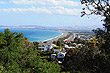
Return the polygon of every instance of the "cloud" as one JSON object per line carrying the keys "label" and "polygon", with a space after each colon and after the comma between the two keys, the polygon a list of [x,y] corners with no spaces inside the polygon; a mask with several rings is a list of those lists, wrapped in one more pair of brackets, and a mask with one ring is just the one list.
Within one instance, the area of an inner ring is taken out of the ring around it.
{"label": "cloud", "polygon": [[6,4],[6,2],[2,1],[0,1],[0,4]]}
{"label": "cloud", "polygon": [[66,15],[79,15],[81,11],[80,9],[71,9],[65,8],[61,6],[50,7],[46,8],[48,7],[36,7],[32,6],[31,8],[12,8],[4,9],[0,9],[0,13],[7,13],[5,12],[10,13],[29,13],[27,12],[31,13],[30,12],[34,13],[38,13],[49,14],[53,14]]}
{"label": "cloud", "polygon": [[55,0],[11,0],[10,3],[18,5],[49,5],[62,6],[71,6],[69,7],[79,6],[80,4],[80,3],[72,1],[62,0],[57,1]]}
{"label": "cloud", "polygon": [[[0,3],[4,4],[8,4],[13,5],[11,4],[22,5],[38,5],[41,7],[36,7],[32,6],[31,8],[12,8],[2,9],[4,8],[0,9],[0,13],[2,14],[3,13],[31,13],[29,12],[36,13],[50,14],[54,14],[67,15],[79,15],[81,11],[80,9],[72,9],[75,5],[76,6],[80,6],[81,5],[77,2],[72,1],[68,0],[11,0],[7,2],[0,1]],[[69,8],[69,7],[73,7],[71,8]],[[67,5],[68,7],[67,9]]]}

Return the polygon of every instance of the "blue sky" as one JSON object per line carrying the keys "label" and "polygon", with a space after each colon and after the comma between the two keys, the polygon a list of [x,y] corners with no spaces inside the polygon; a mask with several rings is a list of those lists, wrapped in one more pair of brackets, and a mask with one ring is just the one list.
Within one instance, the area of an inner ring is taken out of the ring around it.
{"label": "blue sky", "polygon": [[82,26],[94,28],[101,27],[102,22],[100,21],[102,18],[103,17],[97,16],[89,16],[89,19],[88,16],[80,17],[81,16],[81,12],[80,14],[82,7],[81,3],[80,5],[80,0],[79,1],[77,0],[0,0],[0,25],[12,26],[27,25],[31,25],[48,26],[71,26],[69,27],[74,26],[72,27],[77,26],[81,27]]}

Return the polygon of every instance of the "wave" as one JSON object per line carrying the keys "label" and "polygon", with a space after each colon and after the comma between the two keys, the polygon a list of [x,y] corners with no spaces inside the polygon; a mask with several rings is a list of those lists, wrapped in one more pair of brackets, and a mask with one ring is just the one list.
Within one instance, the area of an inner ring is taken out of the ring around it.
{"label": "wave", "polygon": [[43,41],[43,42],[53,40],[59,38],[65,34],[62,32],[61,31],[62,34],[53,38],[48,39]]}

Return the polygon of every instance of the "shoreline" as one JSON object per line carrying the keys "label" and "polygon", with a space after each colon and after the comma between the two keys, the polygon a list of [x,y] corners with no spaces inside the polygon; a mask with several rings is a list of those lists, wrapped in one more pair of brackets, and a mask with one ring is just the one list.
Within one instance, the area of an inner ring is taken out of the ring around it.
{"label": "shoreline", "polygon": [[62,38],[68,35],[68,32],[67,31],[63,31],[59,30],[61,31],[57,30],[50,30],[53,31],[61,32],[62,34],[53,38],[48,39],[41,42],[47,42],[45,41],[50,42],[56,41],[60,38]]}
{"label": "shoreline", "polygon": [[[51,31],[60,32],[61,34],[52,38],[46,39],[47,40],[37,41],[40,42],[47,42],[45,41],[50,42],[56,41],[60,38],[62,38],[68,35],[68,31],[56,30],[45,30],[47,31]],[[15,28],[18,29],[29,29],[34,30],[36,29],[26,28]],[[45,31],[44,29],[40,29],[40,30],[44,30]],[[36,42],[34,41],[29,41],[32,42]],[[7,28],[3,28],[1,29],[5,29]],[[14,28],[13,28],[12,29],[16,29]],[[8,28],[10,29],[12,28]],[[38,30],[37,28],[36,30]]]}
{"label": "shoreline", "polygon": [[59,38],[65,34],[61,32],[61,35],[48,39],[43,41],[43,42],[47,41],[51,41],[55,39]]}

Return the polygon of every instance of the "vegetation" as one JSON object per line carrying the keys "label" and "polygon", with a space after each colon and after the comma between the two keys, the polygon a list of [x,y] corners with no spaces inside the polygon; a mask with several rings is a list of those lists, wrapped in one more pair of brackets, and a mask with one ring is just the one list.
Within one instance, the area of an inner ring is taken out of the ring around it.
{"label": "vegetation", "polygon": [[[67,49],[67,53],[62,64],[62,65],[59,66],[58,63],[58,59],[53,59],[52,61],[54,62],[47,62],[49,61],[44,58],[48,58],[44,56],[50,55],[50,51],[41,52],[36,49],[39,45],[39,43],[37,42],[31,43],[25,38],[24,38],[22,33],[10,32],[9,29],[5,29],[3,34],[1,31],[0,34],[0,73],[17,73],[15,72],[22,73],[60,73],[60,71],[70,73],[110,73],[110,3],[109,5],[110,1],[108,0],[81,0],[81,3],[87,6],[86,7],[86,8],[83,8],[82,16],[87,15],[95,14],[96,15],[100,15],[104,17],[104,25],[103,23],[104,29],[100,29],[100,28],[92,31],[95,33],[96,38],[95,38],[88,40],[82,40],[78,38],[75,38],[74,42],[78,44],[83,44],[83,46],[78,48],[71,49]],[[65,45],[62,43],[62,39],[55,42],[54,40],[54,42],[58,47],[55,48],[63,48],[61,47]],[[75,46],[75,44],[71,43],[67,44],[70,46]],[[86,9],[87,9],[91,12],[88,14],[86,13]],[[92,6],[92,10],[91,8]],[[70,36],[69,34],[68,36]],[[62,67],[62,71],[61,69]]]}
{"label": "vegetation", "polygon": [[39,43],[40,42],[33,42],[34,46],[35,50],[36,49],[40,46]]}
{"label": "vegetation", "polygon": [[92,48],[94,49],[84,48],[78,50],[74,49],[69,50],[65,58],[63,63],[64,69],[64,71],[67,71],[68,73],[68,71],[72,73],[80,73],[78,72],[83,73],[109,73],[110,71],[110,66],[109,68],[110,64],[110,56],[106,56],[106,55],[100,52],[100,50],[99,50],[95,47]]}
{"label": "vegetation", "polygon": [[[99,28],[95,30],[93,30],[96,36],[96,38],[103,38],[105,41],[105,43],[103,47],[106,52],[106,54],[110,53],[110,46],[109,48],[110,44],[110,1],[108,0],[81,0],[81,3],[85,5],[86,7],[87,8],[83,8],[82,15],[82,16],[87,15],[89,15],[93,14],[102,16],[105,18],[101,21],[104,21],[104,25],[103,23],[104,29],[101,29]],[[88,10],[89,10],[89,14],[85,11]]]}
{"label": "vegetation", "polygon": [[[104,29],[97,28],[99,29],[93,30],[93,31],[95,34],[96,38],[94,38],[90,40],[84,41],[86,42],[85,46],[79,48],[73,49],[68,50],[68,51],[64,60],[63,65],[64,66],[63,69],[64,71],[72,73],[110,73],[110,3],[109,5],[110,1],[108,0],[81,0],[81,3],[85,5],[86,7],[87,8],[83,8],[82,16],[87,15],[92,15],[90,14],[100,15],[104,17],[106,19],[102,20],[104,21],[103,27],[104,25]],[[89,10],[90,11],[89,14],[86,13],[86,10]],[[76,42],[79,43],[79,40],[76,39]]]}
{"label": "vegetation", "polygon": [[71,47],[75,47],[77,46],[73,43],[68,43],[68,46],[70,47],[73,46]]}
{"label": "vegetation", "polygon": [[[60,67],[59,65],[54,63],[55,62],[48,62],[48,61],[44,59],[42,60],[40,56],[38,56],[38,52],[36,48],[35,50],[33,47],[33,44],[28,41],[27,39],[23,38],[23,34],[22,33],[10,32],[9,29],[5,29],[3,34],[1,31],[0,34],[0,39],[1,37],[0,42],[0,73],[17,73],[15,72],[20,73],[59,73],[60,71]],[[36,45],[38,45],[37,43]]]}

